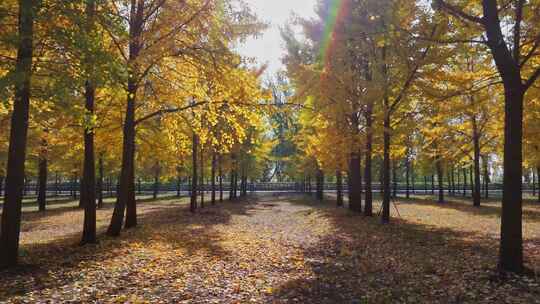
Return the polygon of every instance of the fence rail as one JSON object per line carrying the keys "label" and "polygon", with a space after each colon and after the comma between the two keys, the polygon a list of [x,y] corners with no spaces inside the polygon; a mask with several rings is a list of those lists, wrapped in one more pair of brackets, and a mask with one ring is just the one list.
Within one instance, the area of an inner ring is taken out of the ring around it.
{"label": "fence rail", "polygon": [[[249,182],[246,189],[251,192],[292,192],[315,191],[315,184],[305,184],[297,182]],[[142,182],[136,182],[135,189],[137,194],[152,194],[155,190],[159,193],[168,192],[189,192],[192,186],[188,183],[160,183],[156,186],[154,183]],[[51,183],[47,184],[46,191],[47,196],[77,196],[80,192],[80,183],[68,182],[70,183]],[[398,193],[404,193],[408,190],[410,193],[423,194],[437,193],[438,189],[430,184],[423,184],[407,185],[403,183],[399,183],[395,185],[391,184],[391,191],[395,191]],[[456,184],[455,187],[444,185],[444,191],[447,192],[471,194],[472,190],[470,185]],[[37,195],[38,188],[36,183],[26,183],[24,190],[24,197],[33,196]],[[106,182],[103,186],[102,191],[105,195],[115,195],[117,186]],[[502,192],[502,184],[494,183],[488,186],[488,192],[497,193]],[[528,184],[523,184],[523,193],[536,192],[538,187]],[[337,183],[324,183],[323,189],[326,191],[337,191]],[[211,191],[212,188],[209,182],[199,186],[199,190],[204,191]],[[371,185],[374,192],[381,192],[381,187],[378,182]],[[223,191],[230,191],[230,184],[227,182],[223,182]],[[347,184],[343,183],[343,191],[347,192]],[[0,195],[3,195],[3,186],[0,190]],[[216,190],[220,186],[216,183]],[[480,188],[484,191],[485,187]]]}

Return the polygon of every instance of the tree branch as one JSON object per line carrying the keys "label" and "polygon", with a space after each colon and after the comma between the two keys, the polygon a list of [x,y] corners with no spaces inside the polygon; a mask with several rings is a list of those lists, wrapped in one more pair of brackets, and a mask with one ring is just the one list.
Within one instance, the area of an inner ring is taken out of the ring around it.
{"label": "tree branch", "polygon": [[465,12],[460,8],[456,6],[450,4],[445,1],[441,0],[435,0],[435,3],[442,9],[446,11],[450,14],[456,17],[475,23],[482,25],[484,24],[484,20],[483,18],[471,15]]}
{"label": "tree branch", "polygon": [[139,125],[138,124],[157,116],[162,115],[168,113],[172,113],[181,112],[185,110],[193,108],[208,103],[205,101],[201,102],[199,102],[191,104],[187,106],[176,108],[161,109],[147,115],[135,121],[135,125]]}
{"label": "tree branch", "polygon": [[529,87],[531,87],[534,82],[540,77],[540,68],[537,68],[535,72],[531,75],[524,85],[525,92]]}

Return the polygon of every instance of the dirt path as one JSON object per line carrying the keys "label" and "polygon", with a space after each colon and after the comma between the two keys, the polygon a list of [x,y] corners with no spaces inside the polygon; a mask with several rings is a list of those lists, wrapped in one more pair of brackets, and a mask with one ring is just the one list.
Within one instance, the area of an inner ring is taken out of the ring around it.
{"label": "dirt path", "polygon": [[[335,208],[332,203],[319,203],[302,196],[276,196],[268,195],[237,202],[229,202],[206,208],[195,215],[188,213],[185,204],[172,203],[141,203],[140,227],[126,232],[118,239],[102,238],[100,245],[81,248],[74,245],[79,235],[67,228],[67,235],[56,234],[45,242],[31,242],[31,235],[42,235],[41,229],[52,217],[36,220],[41,225],[27,226],[24,262],[38,265],[0,274],[0,302],[41,302],[194,303],[416,303],[491,303],[495,302],[536,303],[540,297],[537,278],[521,278],[503,282],[494,277],[492,266],[496,260],[495,242],[488,238],[480,238],[472,244],[469,234],[399,221],[387,226],[380,225],[378,219],[352,215],[348,210]],[[78,214],[53,214],[55,222],[66,216],[73,218],[69,225],[78,225]],[[110,210],[99,213],[101,230],[105,227]]]}

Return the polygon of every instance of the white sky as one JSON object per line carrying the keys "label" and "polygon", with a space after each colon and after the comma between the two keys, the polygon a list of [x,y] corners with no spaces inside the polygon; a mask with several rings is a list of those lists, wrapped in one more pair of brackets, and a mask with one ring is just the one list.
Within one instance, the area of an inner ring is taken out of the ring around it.
{"label": "white sky", "polygon": [[290,18],[293,13],[301,17],[311,17],[315,16],[314,8],[317,0],[245,0],[259,17],[262,20],[270,24],[269,28],[258,38],[251,38],[243,45],[239,46],[239,50],[242,55],[256,58],[259,64],[268,63],[267,75],[274,73],[283,68],[281,60],[285,50],[284,43],[281,38],[279,28],[283,26]]}

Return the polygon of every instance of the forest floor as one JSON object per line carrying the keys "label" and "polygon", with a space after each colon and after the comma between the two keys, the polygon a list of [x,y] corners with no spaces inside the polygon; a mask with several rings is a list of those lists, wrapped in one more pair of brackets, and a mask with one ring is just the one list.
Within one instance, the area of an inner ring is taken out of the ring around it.
{"label": "forest floor", "polygon": [[317,202],[310,197],[297,195],[261,195],[234,202],[226,202],[203,209],[193,216],[187,209],[187,199],[163,198],[157,201],[146,200],[139,203],[139,226],[114,239],[103,235],[112,212],[111,202],[98,212],[100,244],[82,247],[77,245],[82,225],[83,211],[63,202],[44,214],[29,210],[24,213],[21,239],[22,267],[0,273],[0,303],[68,302],[73,303],[300,303],[540,303],[540,205],[531,203],[524,206],[525,259],[531,271],[527,276],[499,276],[496,271],[500,206],[495,202],[489,202],[479,209],[471,207],[469,202],[457,200],[440,205],[428,199],[400,200],[393,210],[391,224],[381,225],[378,217],[367,218],[343,208],[336,208],[333,201]]}

